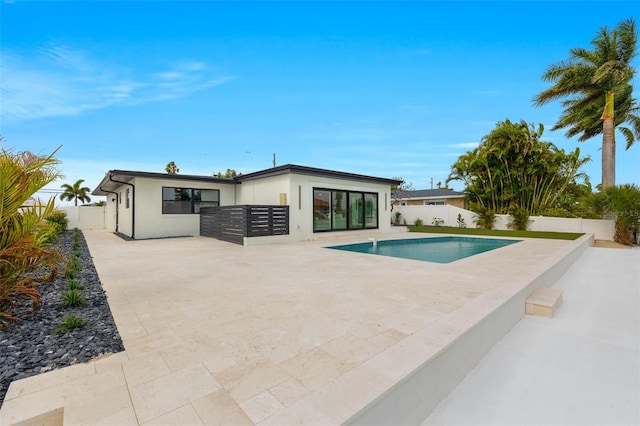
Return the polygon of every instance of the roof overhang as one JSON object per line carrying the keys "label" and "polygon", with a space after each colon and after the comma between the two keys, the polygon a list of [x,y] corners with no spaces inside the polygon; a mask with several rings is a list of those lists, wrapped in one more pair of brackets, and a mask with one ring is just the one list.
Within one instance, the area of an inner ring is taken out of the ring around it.
{"label": "roof overhang", "polygon": [[252,173],[241,175],[233,179],[239,182],[286,174],[293,174],[319,176],[324,177],[357,181],[377,183],[385,185],[399,185],[404,181],[400,180],[376,177],[351,173],[324,169],[308,167],[298,165],[288,164],[281,166],[275,167]]}
{"label": "roof overhang", "polygon": [[157,179],[161,179],[179,181],[195,181],[216,183],[229,184],[233,185],[237,183],[233,179],[210,176],[175,174],[157,173],[136,171],[116,170],[109,170],[98,185],[92,192],[92,195],[101,196],[105,196],[114,191],[124,183],[130,183],[136,178]]}

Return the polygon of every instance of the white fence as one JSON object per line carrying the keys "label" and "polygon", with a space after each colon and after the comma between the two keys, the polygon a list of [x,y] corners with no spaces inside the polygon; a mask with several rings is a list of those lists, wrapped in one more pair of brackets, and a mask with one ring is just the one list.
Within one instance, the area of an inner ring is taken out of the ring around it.
{"label": "white fence", "polygon": [[82,230],[105,229],[106,227],[105,214],[105,206],[61,206],[56,209],[66,212],[69,222],[68,227],[69,229],[78,228]]}
{"label": "white fence", "polygon": [[[615,221],[611,220],[548,217],[544,216],[531,216],[528,229],[534,231],[593,233],[595,239],[608,240],[613,240]],[[471,211],[448,205],[442,206],[395,206],[392,213],[392,221],[397,211],[401,214],[400,223],[412,225],[416,219],[422,219],[425,225],[432,225],[435,218],[443,220],[442,226],[458,226],[458,214],[460,214],[467,227],[475,227],[475,219],[477,215]],[[507,230],[510,220],[509,215],[497,215],[495,229]]]}

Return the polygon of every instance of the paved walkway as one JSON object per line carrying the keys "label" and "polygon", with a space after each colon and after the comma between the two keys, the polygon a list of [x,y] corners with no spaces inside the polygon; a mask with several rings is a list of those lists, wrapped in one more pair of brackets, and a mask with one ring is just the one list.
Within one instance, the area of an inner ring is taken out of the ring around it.
{"label": "paved walkway", "polygon": [[640,248],[626,249],[589,248],[553,287],[563,291],[563,304],[553,319],[526,316],[498,343],[480,363],[434,411],[424,422],[423,426],[448,425],[639,425],[640,419]]}
{"label": "paved walkway", "polygon": [[[326,245],[367,241],[369,235],[359,234],[331,240],[244,247],[205,238],[183,238],[126,242],[104,231],[86,231],[86,237],[126,351],[103,359],[57,370],[11,383],[0,413],[0,425],[11,424],[63,406],[65,425],[82,424],[130,425],[145,424],[229,424],[238,425],[341,424],[406,379],[408,375],[442,353],[477,324],[486,324],[485,316],[524,291],[577,246],[576,242],[532,239],[445,265],[325,249]],[[518,303],[516,315],[524,307]]]}

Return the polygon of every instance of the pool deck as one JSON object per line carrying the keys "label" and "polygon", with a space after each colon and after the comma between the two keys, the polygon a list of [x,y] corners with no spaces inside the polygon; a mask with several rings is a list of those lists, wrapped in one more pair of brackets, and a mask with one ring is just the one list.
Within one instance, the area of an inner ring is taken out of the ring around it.
{"label": "pool deck", "polygon": [[422,237],[426,234],[361,234],[306,242],[245,247],[201,237],[126,242],[105,231],[84,231],[126,350],[99,360],[60,369],[12,383],[0,412],[0,425],[14,424],[63,407],[64,424],[232,424],[236,425],[420,423],[524,314],[524,299],[538,287],[552,285],[592,241],[589,236],[573,241],[531,239],[449,264],[440,264],[324,249],[325,246],[367,241],[368,236],[383,239]]}
{"label": "pool deck", "polygon": [[[422,426],[449,425],[574,425],[579,426],[640,425],[640,248],[592,248],[588,249],[552,287],[563,292],[564,303],[552,319],[527,315],[513,327],[464,379],[448,397],[444,399],[424,422]],[[614,244],[605,244],[610,247],[621,247]]]}

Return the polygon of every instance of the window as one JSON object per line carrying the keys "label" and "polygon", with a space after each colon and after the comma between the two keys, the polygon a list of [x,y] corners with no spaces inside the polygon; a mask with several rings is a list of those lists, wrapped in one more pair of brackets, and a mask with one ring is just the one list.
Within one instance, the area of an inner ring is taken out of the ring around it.
{"label": "window", "polygon": [[186,188],[166,187],[162,187],[162,214],[199,214],[200,208],[204,207],[219,206],[219,190]]}
{"label": "window", "polygon": [[444,200],[425,200],[424,203],[424,205],[444,205],[446,204]]}
{"label": "window", "polygon": [[332,217],[333,229],[342,230],[347,229],[347,193],[342,191],[332,191],[332,207],[331,211]]}
{"label": "window", "polygon": [[365,209],[364,211],[365,215],[365,219],[364,223],[366,228],[378,228],[377,219],[377,194],[365,193],[364,196]]}
{"label": "window", "polygon": [[127,208],[127,210],[130,206],[130,188],[127,188],[125,192],[126,196],[126,204],[125,208]]}
{"label": "window", "polygon": [[193,213],[199,214],[200,208],[205,207],[214,207],[219,206],[219,190],[209,190],[193,189],[193,196],[194,204]]}
{"label": "window", "polygon": [[370,193],[314,188],[313,207],[313,228],[314,232],[337,230],[376,228],[378,227],[378,215],[377,211],[378,201],[378,193]]}
{"label": "window", "polygon": [[330,230],[331,228],[330,205],[331,201],[331,191],[317,190],[314,193],[314,201],[313,199],[314,207],[313,215],[314,225],[314,230]]}

